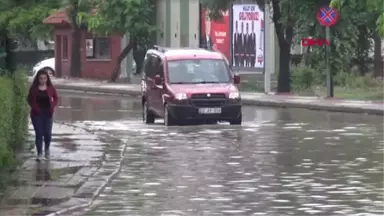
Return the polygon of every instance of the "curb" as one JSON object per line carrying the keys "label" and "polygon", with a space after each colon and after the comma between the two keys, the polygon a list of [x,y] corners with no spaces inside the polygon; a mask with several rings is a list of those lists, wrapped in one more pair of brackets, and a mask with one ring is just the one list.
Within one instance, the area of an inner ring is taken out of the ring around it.
{"label": "curb", "polygon": [[[116,176],[121,170],[122,167],[123,157],[126,151],[126,143],[122,143],[123,147],[119,157],[118,167],[113,171],[99,187],[93,192],[91,197],[86,199],[85,203],[68,207],[58,211],[55,211],[45,215],[46,216],[54,216],[67,215],[74,212],[82,210],[91,206],[96,198],[98,197],[105,188]],[[67,126],[81,129],[85,131],[93,134],[97,134],[97,132],[88,129],[84,127],[77,126],[67,123],[58,121],[54,121],[55,123],[65,125]],[[97,172],[101,169],[103,165],[102,165],[88,178],[90,178],[94,177]],[[67,201],[69,201],[73,199],[77,201],[80,199],[76,197],[76,193]],[[85,184],[86,183],[84,183],[80,188]],[[108,135],[108,136],[113,137],[113,136]]]}
{"label": "curb", "polygon": [[56,85],[55,83],[55,88],[59,90],[82,91],[80,92],[91,93],[107,94],[112,95],[119,95],[126,96],[137,97],[141,95],[141,91],[134,90],[120,89],[116,89],[106,88],[102,86],[80,86],[68,84],[63,84],[57,83]]}
{"label": "curb", "polygon": [[[336,112],[351,113],[355,113],[377,115],[384,116],[384,110],[380,109],[359,107],[358,106],[354,107],[350,106],[338,105],[337,104],[333,105],[321,104],[321,101],[314,103],[305,103],[285,101],[281,101],[265,99],[258,100],[256,99],[247,99],[243,98],[242,101],[244,105],[251,105],[271,107],[284,108],[299,108],[311,110],[325,111]],[[141,90],[131,89],[120,89],[101,86],[81,86],[73,84],[69,84],[56,83],[55,86],[58,90],[77,91],[77,92],[92,93],[112,95],[128,96],[133,97],[137,97],[141,96]]]}
{"label": "curb", "polygon": [[298,108],[311,110],[322,111],[334,112],[349,113],[356,113],[363,114],[378,115],[383,116],[384,114],[384,110],[374,109],[365,108],[361,107],[354,107],[348,106],[334,105],[308,104],[291,102],[283,101],[285,102],[274,101],[270,101],[262,100],[264,101],[242,99],[244,104],[247,105],[264,106],[268,107],[287,108]]}

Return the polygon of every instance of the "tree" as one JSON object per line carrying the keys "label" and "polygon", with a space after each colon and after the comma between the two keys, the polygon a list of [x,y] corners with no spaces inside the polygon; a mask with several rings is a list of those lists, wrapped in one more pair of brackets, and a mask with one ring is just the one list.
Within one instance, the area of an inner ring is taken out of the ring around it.
{"label": "tree", "polygon": [[59,7],[59,1],[51,0],[20,0],[16,1],[8,0],[2,0],[0,3],[0,31],[5,34],[14,39],[25,40],[29,40],[30,42],[34,42],[39,39],[49,39],[50,37],[51,30],[50,26],[44,25],[42,22],[53,10]]}
{"label": "tree", "polygon": [[15,40],[36,45],[36,41],[39,39],[46,39],[50,38],[51,28],[41,22],[49,15],[52,10],[58,6],[57,1],[43,0],[19,0],[15,1],[9,0],[0,0],[0,33],[1,35],[0,42],[3,41],[2,45],[6,52],[6,60],[7,69],[11,72],[15,70],[16,64],[13,57],[13,52],[11,51],[11,47],[14,43]]}
{"label": "tree", "polygon": [[[380,22],[380,15],[384,8],[384,0],[369,0],[365,1],[351,0],[348,1],[344,0],[331,0],[330,6],[338,9],[342,15],[342,19],[349,21],[348,25],[345,25],[344,31],[349,31],[350,38],[354,38],[354,35],[358,35],[355,47],[357,48],[355,53],[356,57],[357,63],[361,67],[367,68],[366,63],[368,59],[368,53],[371,46],[370,43],[370,39],[373,39],[374,45],[374,76],[384,76],[383,72],[381,65],[382,57],[381,53]],[[355,29],[355,34],[351,30]]]}
{"label": "tree", "polygon": [[82,23],[77,21],[80,15],[85,13],[88,14],[92,14],[93,8],[97,5],[98,1],[94,0],[65,0],[63,3],[66,8],[67,12],[68,19],[71,26],[72,35],[71,46],[72,47],[71,52],[71,61],[70,70],[71,76],[76,77],[81,77],[81,53],[80,49],[81,45],[81,30],[85,28],[85,27]]}
{"label": "tree", "polygon": [[[96,4],[96,11],[94,14],[86,13],[80,13],[78,17],[78,22],[86,24],[89,30],[100,34],[120,33],[118,34],[123,35],[129,33],[130,37],[130,41],[120,54],[117,60],[117,62],[112,74],[111,81],[115,82],[119,76],[120,72],[120,65],[124,58],[129,54],[131,50],[135,50],[139,47],[146,47],[146,45],[150,44],[156,31],[154,24],[155,4],[155,0],[112,0],[108,1],[100,0]],[[136,61],[137,69],[138,71],[141,66],[140,61]]]}
{"label": "tree", "polygon": [[367,6],[369,11],[372,15],[375,20],[376,27],[373,31],[374,47],[374,75],[377,76],[382,76],[384,75],[384,71],[383,58],[381,50],[382,44],[382,38],[384,38],[384,0],[370,0],[372,1],[367,1]]}

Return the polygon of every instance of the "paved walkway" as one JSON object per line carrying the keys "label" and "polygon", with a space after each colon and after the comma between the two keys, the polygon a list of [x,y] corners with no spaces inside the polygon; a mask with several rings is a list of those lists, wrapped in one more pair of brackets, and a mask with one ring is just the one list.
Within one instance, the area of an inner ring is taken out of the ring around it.
{"label": "paved walkway", "polygon": [[[260,93],[242,92],[242,97],[244,104],[249,105],[269,106],[280,107],[286,107],[303,108],[319,110],[334,111],[344,112],[363,113],[382,115],[384,114],[384,103],[379,101],[363,101],[353,100],[331,99],[325,99],[317,97],[307,97],[284,95],[276,95]],[[137,84],[121,84],[96,81],[68,79],[55,79],[54,82],[55,86],[59,89],[66,90],[73,90],[98,93],[127,95],[134,96],[141,96],[141,86]]]}
{"label": "paved walkway", "polygon": [[[19,173],[19,178],[22,183],[17,187],[9,189],[8,194],[0,203],[0,216],[10,216],[48,215],[52,216],[59,212],[64,215],[72,211],[89,205],[98,194],[114,175],[118,172],[122,155],[123,144],[116,140],[112,140],[104,135],[93,134],[82,129],[55,123],[53,138],[51,146],[51,161],[35,162],[35,150],[28,150],[24,153],[25,161]],[[33,129],[30,127],[31,139],[33,139]],[[30,140],[29,142],[32,148],[34,140]]]}

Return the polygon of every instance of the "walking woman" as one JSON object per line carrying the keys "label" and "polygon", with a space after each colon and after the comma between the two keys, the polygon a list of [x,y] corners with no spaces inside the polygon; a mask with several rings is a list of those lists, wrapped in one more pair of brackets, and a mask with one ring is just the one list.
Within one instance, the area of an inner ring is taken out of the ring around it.
{"label": "walking woman", "polygon": [[31,108],[31,112],[30,115],[34,129],[35,133],[35,143],[37,151],[37,156],[36,160],[39,161],[43,159],[43,139],[44,141],[44,147],[45,159],[49,159],[50,155],[50,151],[49,151],[52,133],[52,127],[53,121],[52,117],[56,106],[58,102],[58,98],[56,90],[52,84],[50,77],[47,71],[43,69],[37,72],[29,91],[28,98],[28,102]]}

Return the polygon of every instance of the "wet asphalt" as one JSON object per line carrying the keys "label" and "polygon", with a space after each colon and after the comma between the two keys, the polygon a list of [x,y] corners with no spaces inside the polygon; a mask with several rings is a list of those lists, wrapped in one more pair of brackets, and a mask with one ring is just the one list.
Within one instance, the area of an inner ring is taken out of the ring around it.
{"label": "wet asphalt", "polygon": [[88,96],[75,93],[61,93],[60,103],[56,115],[56,120],[63,121],[93,130],[102,130],[126,142],[126,151],[121,172],[100,195],[91,207],[81,214],[85,216],[161,216],[180,215],[195,216],[228,215],[246,216],[251,215],[384,215],[383,188],[383,122],[381,116],[314,111],[299,109],[281,109],[244,106],[243,111],[243,126],[231,126],[225,123],[214,125],[164,127],[159,119],[155,125],[144,125],[141,120],[141,105],[139,99],[110,96]]}

